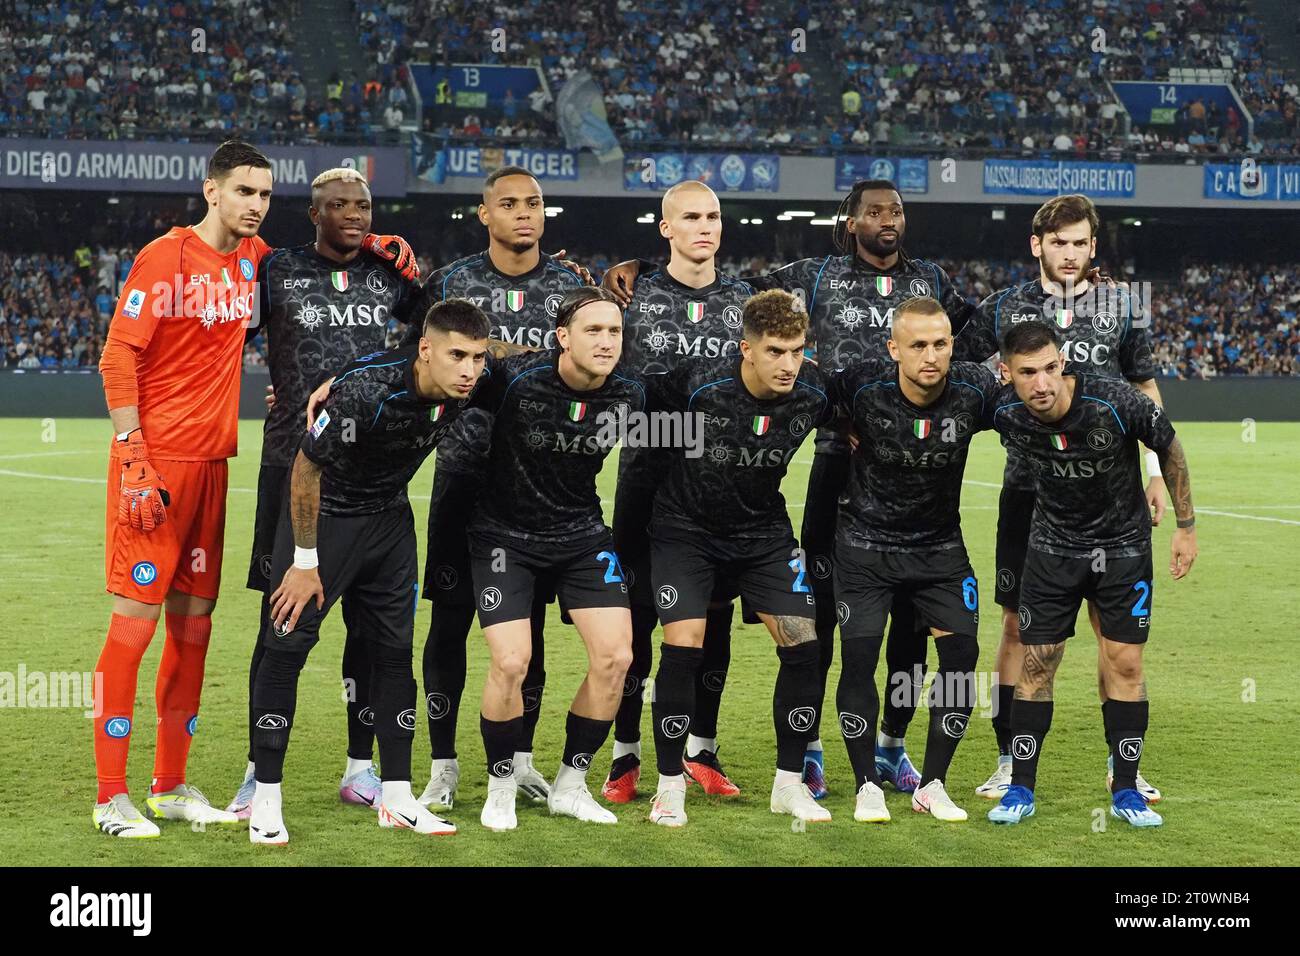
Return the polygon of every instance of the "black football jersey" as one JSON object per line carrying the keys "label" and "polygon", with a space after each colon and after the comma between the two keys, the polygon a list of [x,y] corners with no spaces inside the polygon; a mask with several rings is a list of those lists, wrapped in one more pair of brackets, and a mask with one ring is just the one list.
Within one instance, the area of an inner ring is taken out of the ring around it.
{"label": "black football jersey", "polygon": [[406,347],[375,354],[353,362],[336,376],[325,405],[301,441],[302,452],[321,467],[321,514],[344,516],[371,514],[408,502],[406,486],[460,414],[475,401],[477,390],[469,399],[423,400],[416,393],[413,366],[419,349]]}
{"label": "black football jersey", "polygon": [[996,376],[980,364],[952,362],[944,389],[933,403],[923,408],[913,404],[901,393],[897,363],[863,363],[833,376],[831,395],[850,417],[861,442],[851,461],[850,479],[840,500],[837,534],[850,545],[889,551],[907,551],[962,547],[959,510],[963,476],[971,438],[982,429],[1001,388]]}
{"label": "black football jersey", "polygon": [[[413,329],[408,335],[407,344],[418,340],[423,318],[432,305],[450,298],[466,298],[484,311],[491,321],[490,337],[514,344],[547,349],[556,347],[555,320],[563,293],[583,283],[580,277],[543,253],[537,266],[529,272],[514,276],[507,275],[493,266],[488,251],[454,261],[432,273],[425,282]],[[438,466],[451,471],[477,473],[486,465],[491,424],[485,413],[473,411],[463,417],[437,453]]]}
{"label": "black football jersey", "polygon": [[[882,272],[856,255],[832,255],[798,260],[765,275],[742,277],[757,289],[780,288],[803,299],[810,321],[810,338],[814,341],[819,367],[828,373],[867,361],[890,361],[886,344],[892,327],[894,309],[906,299],[917,296],[932,296],[942,304],[952,324],[954,335],[966,322],[974,306],[961,297],[942,268],[927,260],[901,256],[893,268]],[[817,451],[849,452],[847,444],[830,432],[818,434]]]}
{"label": "black football jersey", "polygon": [[276,399],[264,425],[262,463],[273,466],[291,466],[302,438],[308,395],[319,383],[359,357],[385,349],[388,321],[408,322],[420,289],[400,276],[389,263],[363,252],[346,265],[320,256],[313,244],[278,249],[262,260],[259,271],[260,299],[267,338],[267,362]]}
{"label": "black football jersey", "polygon": [[646,410],[646,389],[640,378],[617,365],[600,388],[578,392],[566,385],[558,372],[559,349],[510,356],[492,365],[477,385],[473,399],[494,416],[487,470],[474,518],[475,527],[497,535],[529,542],[566,542],[605,530],[596,479],[606,457],[620,439],[619,423],[630,413]]}
{"label": "black football jersey", "polygon": [[[1091,284],[1085,292],[1068,300],[1050,295],[1037,279],[994,293],[980,303],[974,315],[954,343],[954,359],[983,363],[998,352],[1000,336],[1011,324],[1028,321],[1042,321],[1055,325],[1066,340],[1062,348],[1066,374],[1083,373],[1108,376],[1135,382],[1152,379],[1156,374],[1146,326],[1136,322],[1138,309],[1126,289]],[[1033,477],[1015,447],[1008,445],[1004,485],[1026,489],[1033,486]]]}
{"label": "black football jersey", "polygon": [[1142,485],[1138,459],[1140,442],[1155,451],[1166,451],[1176,437],[1171,423],[1157,404],[1120,378],[1078,373],[1072,403],[1064,418],[1048,424],[1033,416],[1008,385],[1001,390],[990,421],[1002,436],[1024,455],[1034,479],[1035,501],[1029,541],[1031,547],[1054,554],[1072,557],[1093,556],[1099,548],[1110,558],[1142,555],[1151,549],[1151,520]]}
{"label": "black football jersey", "polygon": [[[743,333],[742,323],[744,303],[754,292],[747,283],[718,273],[714,283],[694,289],[677,281],[663,268],[655,268],[637,280],[632,301],[624,311],[622,365],[643,374],[667,373],[685,359],[736,356]],[[665,459],[664,450],[624,446],[619,458],[619,480],[643,487],[653,486]]]}
{"label": "black football jersey", "polygon": [[747,390],[741,378],[741,359],[737,357],[685,361],[666,374],[646,377],[652,408],[691,415],[702,439],[696,448],[674,449],[666,474],[661,477],[653,507],[653,522],[706,531],[724,537],[768,537],[790,534],[791,527],[780,485],[794,455],[812,430],[830,423],[835,415],[824,377],[813,363],[804,362],[792,393],[770,399],[758,399]]}

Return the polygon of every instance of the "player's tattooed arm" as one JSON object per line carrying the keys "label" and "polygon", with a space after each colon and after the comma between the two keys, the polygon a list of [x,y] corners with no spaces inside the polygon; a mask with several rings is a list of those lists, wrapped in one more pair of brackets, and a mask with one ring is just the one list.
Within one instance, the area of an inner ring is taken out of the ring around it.
{"label": "player's tattooed arm", "polygon": [[1189,472],[1183,448],[1179,439],[1175,437],[1170,445],[1165,451],[1157,453],[1164,478],[1170,492],[1177,521],[1178,529],[1194,527],[1195,518],[1191,495]]}
{"label": "player's tattooed arm", "polygon": [[1171,540],[1170,572],[1174,579],[1180,579],[1188,573],[1198,553],[1195,528],[1195,515],[1191,497],[1189,473],[1184,452],[1179,439],[1175,437],[1166,451],[1157,453],[1160,458],[1160,464],[1169,488],[1177,521],[1177,527]]}
{"label": "player's tattooed arm", "polygon": [[1033,701],[1053,701],[1054,678],[1064,653],[1064,642],[1040,645],[1026,645],[1021,678],[1015,693],[1016,698]]}
{"label": "player's tattooed arm", "polygon": [[301,548],[316,548],[321,490],[321,468],[300,450],[294,463],[291,479],[291,520],[295,545]]}
{"label": "player's tattooed arm", "polygon": [[817,640],[814,619],[794,616],[774,615],[771,619],[770,629],[777,645],[781,647],[790,647]]}

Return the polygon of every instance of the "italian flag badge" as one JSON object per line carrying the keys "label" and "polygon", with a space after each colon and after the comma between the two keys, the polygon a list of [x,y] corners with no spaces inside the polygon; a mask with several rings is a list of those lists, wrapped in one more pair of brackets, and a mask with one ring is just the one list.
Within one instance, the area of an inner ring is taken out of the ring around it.
{"label": "italian flag badge", "polygon": [[1068,446],[1068,441],[1064,433],[1058,433],[1051,436],[1051,442],[1054,448],[1060,451],[1066,450]]}
{"label": "italian flag badge", "polygon": [[507,291],[506,302],[509,309],[514,312],[518,312],[523,308],[524,302],[524,295],[523,291],[513,290]]}
{"label": "italian flag badge", "polygon": [[1056,322],[1060,328],[1064,329],[1070,327],[1073,323],[1074,317],[1072,309],[1058,309],[1056,313]]}
{"label": "italian flag badge", "polygon": [[698,302],[688,302],[686,308],[686,313],[689,320],[693,323],[698,323],[704,318],[705,312],[704,303]]}
{"label": "italian flag badge", "polygon": [[766,434],[770,428],[771,420],[771,416],[755,416],[753,420],[752,427],[753,433],[758,436]]}
{"label": "italian flag badge", "polygon": [[223,282],[227,287],[233,287],[234,284],[227,268],[223,267],[221,270],[221,274]]}
{"label": "italian flag badge", "polygon": [[875,281],[877,292],[883,296],[890,296],[894,287],[894,281],[892,277],[888,276],[878,276]]}
{"label": "italian flag badge", "polygon": [[333,271],[331,274],[331,282],[334,288],[340,292],[345,292],[349,287],[349,274],[345,271]]}
{"label": "italian flag badge", "polygon": [[430,422],[438,422],[443,415],[445,407],[445,403],[441,403],[430,409]]}
{"label": "italian flag badge", "polygon": [[575,402],[569,402],[568,411],[568,416],[571,421],[578,422],[582,421],[586,414],[588,409],[588,404],[584,402]]}
{"label": "italian flag badge", "polygon": [[931,432],[932,424],[930,420],[926,419],[915,419],[912,424],[912,430],[914,435],[919,439],[926,439]]}

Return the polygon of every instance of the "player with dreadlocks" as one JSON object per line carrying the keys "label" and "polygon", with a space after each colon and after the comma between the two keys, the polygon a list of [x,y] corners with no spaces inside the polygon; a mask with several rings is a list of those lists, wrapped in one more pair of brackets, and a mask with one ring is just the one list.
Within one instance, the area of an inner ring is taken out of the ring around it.
{"label": "player with dreadlocks", "polygon": [[[932,296],[942,304],[955,334],[974,311],[937,264],[910,256],[902,247],[907,225],[898,187],[888,180],[873,179],[857,181],[838,208],[832,239],[839,254],[799,260],[763,275],[741,277],[757,290],[780,288],[803,300],[820,369],[828,374],[864,361],[889,361],[887,347],[895,306],[914,296]],[[832,660],[837,613],[832,584],[832,559],[839,498],[849,475],[850,448],[844,435],[825,429],[819,432],[809,480],[800,539],[814,587],[823,689]],[[879,775],[904,793],[914,791],[921,777],[905,752],[904,735],[918,702],[928,638],[927,628],[917,626],[910,602],[903,598],[891,607],[891,625],[885,651],[890,681],[875,752]],[[804,780],[818,800],[826,796],[819,710],[804,762]],[[605,285],[625,300],[642,264],[634,261],[619,264],[606,273]]]}

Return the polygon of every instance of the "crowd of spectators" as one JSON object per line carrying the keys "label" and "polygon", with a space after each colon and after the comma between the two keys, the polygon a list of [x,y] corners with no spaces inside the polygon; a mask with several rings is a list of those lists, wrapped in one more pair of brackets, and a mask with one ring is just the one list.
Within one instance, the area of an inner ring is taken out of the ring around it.
{"label": "crowd of spectators", "polygon": [[299,12],[300,0],[271,4],[258,0],[201,0],[191,3],[155,3],[144,0],[7,0],[0,28],[0,135],[63,139],[213,139],[239,134],[262,141],[292,141],[306,130],[308,95],[290,53],[289,25]]}
{"label": "crowd of spectators", "polygon": [[[846,7],[838,21],[839,60],[847,74],[831,144],[918,146],[957,149],[976,147],[1028,153],[1206,153],[1299,154],[1295,80],[1265,61],[1266,33],[1242,0],[1052,0],[1037,4],[971,0],[949,0],[936,4],[871,2]],[[1235,108],[1220,109],[1195,98],[1177,104],[1173,124],[1133,126],[1107,87],[1107,79],[1164,80],[1172,68],[1221,69],[1236,86],[1256,121],[1254,138]]]}
{"label": "crowd of spectators", "polygon": [[[482,4],[469,0],[353,0],[360,46],[369,60],[359,73],[345,65],[320,89],[308,89],[291,54],[290,24],[309,13],[298,0],[205,0],[167,5],[138,0],[4,0],[0,29],[0,135],[64,138],[214,139],[237,135],[262,143],[396,142],[418,113],[410,92],[410,62],[539,64],[553,94],[575,71],[589,70],[604,89],[610,125],[626,144],[724,144],[798,151],[866,148],[1088,155],[1250,154],[1300,156],[1296,79],[1268,59],[1268,32],[1244,0],[943,0],[865,0],[847,5],[830,0],[696,4],[675,0],[595,0],[565,8],[562,17],[548,0]],[[1178,104],[1173,124],[1130,123],[1107,87],[1107,79],[1162,79],[1175,68],[1214,69],[1230,77],[1256,124],[1250,137],[1245,116],[1195,99]],[[541,90],[535,97],[470,111],[425,108],[425,130],[452,138],[558,142],[553,101]]]}

